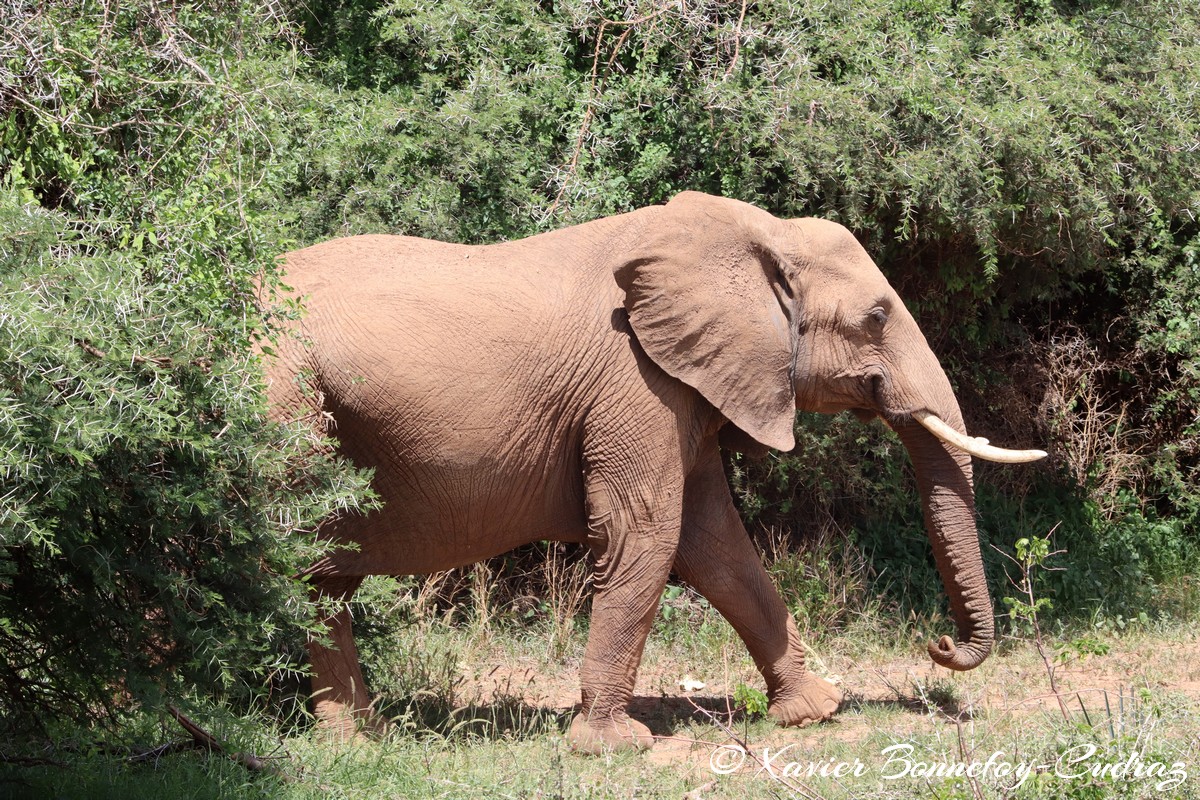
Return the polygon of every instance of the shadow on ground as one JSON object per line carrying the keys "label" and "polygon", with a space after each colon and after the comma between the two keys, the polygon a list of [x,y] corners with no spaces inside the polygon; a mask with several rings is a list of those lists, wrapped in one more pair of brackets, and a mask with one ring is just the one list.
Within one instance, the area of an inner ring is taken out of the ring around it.
{"label": "shadow on ground", "polygon": [[899,694],[890,698],[865,698],[849,694],[842,702],[839,708],[839,713],[850,711],[867,711],[873,709],[888,710],[901,710],[920,715],[939,713],[952,720],[966,721],[973,718],[973,709],[968,705],[962,705],[954,698],[932,697],[926,698]]}
{"label": "shadow on ground", "polygon": [[[408,698],[399,698],[380,706],[379,710],[402,730],[423,731],[445,736],[493,739],[531,739],[566,730],[580,707],[553,707],[511,698],[475,702],[462,706],[450,706],[443,698],[418,696]],[[630,715],[647,725],[655,736],[672,736],[696,723],[738,728],[746,721],[746,713],[727,696],[693,696],[689,697],[640,695],[631,698]],[[882,699],[866,699],[852,695],[843,700],[838,713],[873,709],[902,710],[913,714],[926,715],[933,711],[952,719],[966,720],[971,718],[971,709],[950,698],[927,699],[905,696]]]}

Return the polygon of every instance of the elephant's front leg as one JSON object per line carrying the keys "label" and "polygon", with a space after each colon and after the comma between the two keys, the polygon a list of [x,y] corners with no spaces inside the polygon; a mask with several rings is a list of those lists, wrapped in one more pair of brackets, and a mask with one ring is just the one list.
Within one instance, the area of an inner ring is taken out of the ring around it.
{"label": "elephant's front leg", "polygon": [[831,717],[838,708],[842,695],[833,685],[807,671],[802,643],[792,616],[769,577],[734,507],[717,449],[713,448],[688,476],[684,498],[684,523],[674,570],[704,596],[729,621],[744,642],[767,683],[770,715],[783,725],[801,725]]}
{"label": "elephant's front leg", "polygon": [[630,718],[627,711],[644,646],[674,559],[680,531],[681,477],[649,476],[642,470],[634,471],[647,479],[630,486],[615,473],[593,472],[586,477],[589,525],[589,544],[595,557],[594,594],[590,631],[581,669],[582,708],[573,721],[568,735],[573,746],[580,751],[595,753],[608,749],[649,746],[654,739],[647,726]]}

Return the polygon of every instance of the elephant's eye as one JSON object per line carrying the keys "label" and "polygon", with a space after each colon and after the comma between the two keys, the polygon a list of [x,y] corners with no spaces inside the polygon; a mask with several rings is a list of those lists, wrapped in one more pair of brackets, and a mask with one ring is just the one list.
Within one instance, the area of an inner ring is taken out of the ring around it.
{"label": "elephant's eye", "polygon": [[877,328],[882,329],[886,324],[889,318],[887,313],[883,308],[877,307],[870,311],[868,315],[872,322]]}

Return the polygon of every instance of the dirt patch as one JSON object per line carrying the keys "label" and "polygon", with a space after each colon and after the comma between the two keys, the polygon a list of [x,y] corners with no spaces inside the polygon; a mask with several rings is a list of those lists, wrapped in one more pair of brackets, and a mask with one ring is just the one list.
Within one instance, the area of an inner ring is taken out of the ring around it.
{"label": "dirt patch", "polygon": [[567,667],[552,672],[532,663],[518,663],[494,662],[485,671],[463,676],[457,695],[476,703],[520,701],[530,705],[561,711],[568,710],[578,703],[579,697],[577,669],[573,671]]}

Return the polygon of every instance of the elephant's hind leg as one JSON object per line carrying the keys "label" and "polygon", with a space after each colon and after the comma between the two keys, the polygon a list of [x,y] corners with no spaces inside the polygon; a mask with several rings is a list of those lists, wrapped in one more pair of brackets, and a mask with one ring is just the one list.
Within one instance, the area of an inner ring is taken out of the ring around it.
{"label": "elephant's hind leg", "polygon": [[348,741],[364,730],[381,731],[383,727],[370,705],[353,636],[350,610],[346,604],[362,582],[362,577],[324,577],[313,582],[318,597],[334,601],[335,611],[323,620],[327,628],[326,641],[310,637],[308,649],[312,672],[313,710],[318,726],[340,741]]}
{"label": "elephant's hind leg", "polygon": [[806,669],[802,643],[793,618],[765,570],[733,505],[718,454],[715,450],[698,464],[689,476],[685,493],[683,529],[675,565],[676,573],[702,594],[732,625],[749,650],[767,684],[770,715],[783,725],[802,725],[832,717],[841,702],[841,693],[831,684]]}

